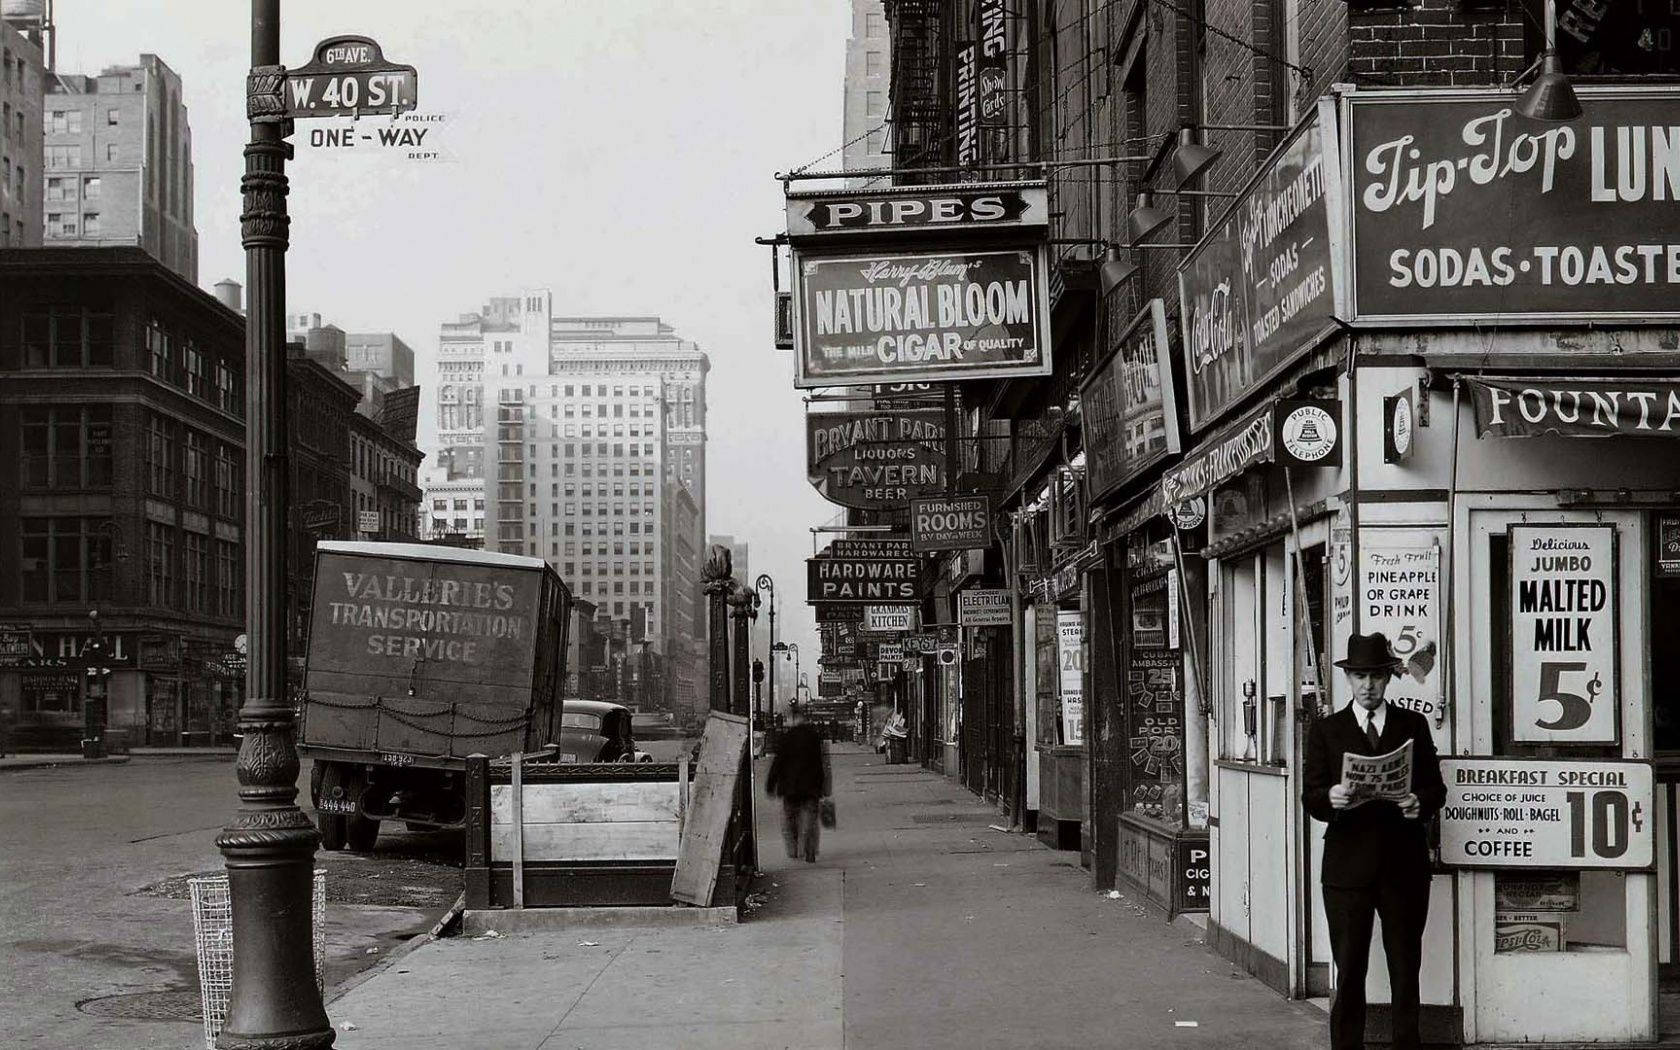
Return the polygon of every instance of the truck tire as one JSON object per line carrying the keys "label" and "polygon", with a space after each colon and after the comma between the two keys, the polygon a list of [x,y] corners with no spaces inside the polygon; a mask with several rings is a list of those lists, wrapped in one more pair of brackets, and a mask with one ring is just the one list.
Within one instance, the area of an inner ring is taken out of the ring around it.
{"label": "truck tire", "polygon": [[317,807],[316,819],[323,850],[338,851],[344,849],[347,840],[349,818],[341,814],[331,814],[319,811],[320,800],[333,794],[336,788],[348,788],[346,771],[339,763],[317,763],[312,772],[313,801]]}
{"label": "truck tire", "polygon": [[346,836],[349,848],[356,852],[369,852],[373,851],[379,833],[380,821],[360,815],[343,817],[346,824]]}

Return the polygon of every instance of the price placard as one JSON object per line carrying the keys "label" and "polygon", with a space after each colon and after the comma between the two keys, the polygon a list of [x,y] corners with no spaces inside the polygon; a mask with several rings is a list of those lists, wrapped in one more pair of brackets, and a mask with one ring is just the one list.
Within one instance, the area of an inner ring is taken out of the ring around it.
{"label": "price placard", "polygon": [[1510,598],[1513,740],[1520,743],[1614,744],[1619,742],[1617,671],[1617,616],[1616,535],[1614,525],[1559,525],[1510,527]]}
{"label": "price placard", "polygon": [[1440,816],[1442,864],[1457,867],[1645,870],[1654,866],[1653,777],[1649,763],[1613,760],[1553,760],[1458,758],[1440,762],[1448,794]]}

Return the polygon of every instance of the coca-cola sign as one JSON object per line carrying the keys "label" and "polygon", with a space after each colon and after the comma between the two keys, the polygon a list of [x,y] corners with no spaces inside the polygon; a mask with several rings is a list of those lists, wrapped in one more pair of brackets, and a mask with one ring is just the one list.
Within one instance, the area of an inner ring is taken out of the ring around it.
{"label": "coca-cola sign", "polygon": [[1179,276],[1191,428],[1202,430],[1331,332],[1341,311],[1340,281],[1342,196],[1334,108],[1323,99],[1308,118],[1293,131],[1181,266]]}
{"label": "coca-cola sign", "polygon": [[1351,319],[1374,325],[1469,325],[1485,323],[1672,322],[1680,316],[1680,245],[1675,244],[1675,201],[1680,198],[1680,135],[1673,132],[1674,87],[1578,86],[1583,116],[1566,124],[1531,120],[1515,112],[1513,95],[1498,89],[1351,93],[1344,99],[1353,268]]}

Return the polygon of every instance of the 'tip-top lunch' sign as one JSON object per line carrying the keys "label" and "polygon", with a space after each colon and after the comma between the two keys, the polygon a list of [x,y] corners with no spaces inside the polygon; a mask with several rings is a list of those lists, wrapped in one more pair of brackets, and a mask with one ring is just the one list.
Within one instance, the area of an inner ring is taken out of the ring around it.
{"label": "'tip-top lunch' sign", "polygon": [[1477,868],[1650,869],[1654,863],[1653,772],[1649,763],[1613,760],[1553,760],[1474,758],[1447,758],[1440,761],[1448,795],[1440,816],[1442,864]]}
{"label": "'tip-top lunch' sign", "polygon": [[1671,323],[1680,313],[1680,238],[1674,237],[1676,200],[1680,200],[1680,136],[1674,133],[1675,86],[1576,86],[1584,115],[1568,123],[1533,120],[1516,113],[1508,89],[1351,92],[1344,96],[1353,269],[1351,320],[1370,324],[1470,325],[1506,322],[1620,321]]}

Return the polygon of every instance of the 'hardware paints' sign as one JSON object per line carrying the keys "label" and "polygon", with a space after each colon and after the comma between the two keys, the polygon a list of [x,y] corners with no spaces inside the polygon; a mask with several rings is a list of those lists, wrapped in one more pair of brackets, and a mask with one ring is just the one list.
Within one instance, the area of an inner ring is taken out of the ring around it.
{"label": "'hardware paints' sign", "polygon": [[1654,800],[1652,767],[1648,763],[1613,760],[1569,760],[1442,758],[1441,765],[1448,796],[1440,816],[1442,864],[1476,868],[1622,869],[1650,869],[1654,863]]}
{"label": "'hardware paints' sign", "polygon": [[1514,742],[1523,743],[1618,743],[1616,536],[1614,526],[1583,525],[1515,526],[1510,527],[1511,688]]}
{"label": "'hardware paints' sign", "polygon": [[1309,118],[1295,130],[1181,266],[1179,280],[1191,427],[1199,430],[1296,359],[1332,328],[1341,312],[1340,281],[1342,195],[1334,107],[1323,99]]}
{"label": "'hardware paints' sign", "polygon": [[829,501],[847,507],[866,509],[896,508],[915,497],[942,491],[945,483],[944,419],[939,411],[891,411],[812,413],[807,416],[807,474],[813,486]]}
{"label": "'hardware paints' sign", "polygon": [[919,576],[919,562],[913,559],[863,559],[832,557],[808,558],[808,600],[812,602],[885,603],[908,603],[916,601]]}
{"label": "'hardware paints' sign", "polygon": [[1515,112],[1509,90],[1356,92],[1345,95],[1353,264],[1352,320],[1377,324],[1470,325],[1501,321],[1589,321],[1670,322],[1680,315],[1680,238],[1676,238],[1675,200],[1680,199],[1680,135],[1673,131],[1674,87],[1576,87],[1585,115],[1567,123],[1532,121]]}
{"label": "'hardware paints' sign", "polygon": [[994,250],[905,252],[796,257],[794,275],[798,338],[796,386],[805,387],[1050,375],[1047,285],[1042,247]]}
{"label": "'hardware paints' sign", "polygon": [[1181,449],[1163,300],[1155,297],[1114,341],[1114,349],[1106,362],[1094,370],[1080,391],[1090,496],[1094,501],[1163,457]]}

